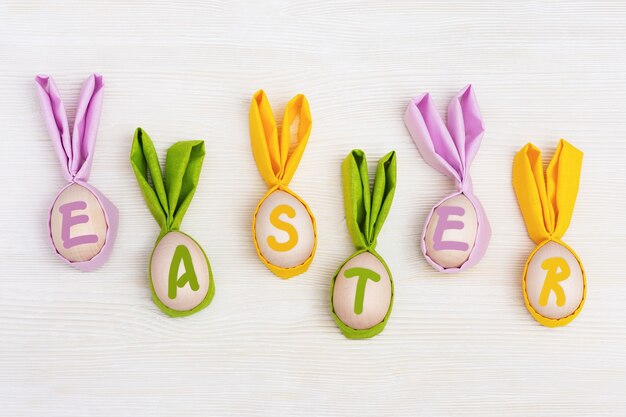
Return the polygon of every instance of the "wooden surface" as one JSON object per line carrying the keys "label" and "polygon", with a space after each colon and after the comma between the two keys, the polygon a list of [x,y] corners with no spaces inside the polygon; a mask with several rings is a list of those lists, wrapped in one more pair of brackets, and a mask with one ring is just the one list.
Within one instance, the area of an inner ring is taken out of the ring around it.
{"label": "wooden surface", "polygon": [[[0,258],[0,416],[225,416],[229,415],[480,416],[626,416],[626,214],[626,3],[618,1],[419,2],[259,1],[102,1],[60,2],[4,0],[0,3],[0,175],[2,179]],[[476,191],[491,219],[494,235],[483,263],[462,275],[440,276],[424,260],[417,243],[427,211],[454,187],[452,183],[423,162],[403,124],[403,112],[411,95],[430,90],[442,111],[458,89],[473,82],[488,130],[472,169]],[[537,324],[524,307],[520,280],[525,259],[534,246],[526,233],[511,185],[512,155],[530,139],[551,156],[560,136],[586,151],[580,193],[566,242],[578,252],[586,268],[589,290],[584,312],[566,328],[548,329]],[[120,234],[110,262],[94,273],[81,273],[58,261],[47,244],[45,223],[49,206],[64,182],[40,114],[33,78],[38,72],[54,75],[70,110],[74,110],[80,84],[92,70],[105,74],[105,101],[91,183],[116,203],[121,212]],[[205,138],[207,154],[198,191],[182,227],[202,244],[211,261],[217,289],[213,303],[201,313],[182,319],[169,319],[152,303],[147,279],[148,260],[158,229],[145,205],[128,162],[132,134],[137,125],[147,129],[163,157],[168,146],[181,139]],[[285,282],[273,276],[256,257],[251,238],[252,211],[266,190],[251,155],[248,128],[248,102],[257,88],[265,88],[277,113],[299,91],[309,98],[313,116],[313,134],[291,187],[309,203],[318,221],[319,250],[307,274]],[[392,209],[377,247],[394,274],[395,306],[386,331],[370,341],[346,340],[329,314],[329,281],[342,261],[353,252],[345,225],[339,164],[351,148],[363,148],[372,163],[390,149],[398,151],[398,187]]]}

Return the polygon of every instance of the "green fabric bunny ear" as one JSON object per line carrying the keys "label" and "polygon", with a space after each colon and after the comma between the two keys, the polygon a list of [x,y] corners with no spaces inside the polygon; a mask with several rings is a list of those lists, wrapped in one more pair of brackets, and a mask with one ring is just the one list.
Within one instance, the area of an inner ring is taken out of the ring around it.
{"label": "green fabric bunny ear", "polygon": [[163,179],[157,154],[153,144],[147,133],[140,128],[136,128],[131,151],[130,160],[138,182],[150,211],[161,228],[161,236],[171,230],[178,230],[194,195],[199,179],[205,154],[204,141],[200,140],[184,141],[178,142],[169,148],[166,159],[165,174],[165,182]]}
{"label": "green fabric bunny ear", "polygon": [[358,250],[369,249],[375,249],[377,236],[380,232],[389,212],[395,191],[396,183],[396,154],[393,150],[379,160],[375,177],[373,191],[370,192],[368,169],[365,154],[362,150],[353,150],[345,159],[342,166],[343,178],[344,200],[347,226],[354,244]]}

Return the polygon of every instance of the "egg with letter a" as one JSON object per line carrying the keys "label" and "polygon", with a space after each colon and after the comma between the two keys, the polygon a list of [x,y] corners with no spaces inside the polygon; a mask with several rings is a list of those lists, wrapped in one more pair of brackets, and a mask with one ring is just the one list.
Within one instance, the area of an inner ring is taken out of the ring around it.
{"label": "egg with letter a", "polygon": [[426,229],[424,237],[426,249],[426,255],[437,264],[445,268],[457,268],[462,266],[468,259],[475,245],[478,227],[478,223],[476,209],[468,198],[462,193],[448,198],[435,208]]}
{"label": "egg with letter a", "polygon": [[363,252],[348,260],[341,268],[335,277],[332,298],[332,304],[334,313],[344,324],[354,329],[361,330],[368,329],[382,322],[391,308],[391,302],[393,289],[390,275],[388,270],[378,257],[369,252]]}
{"label": "egg with letter a", "polygon": [[185,311],[192,310],[203,302],[209,292],[210,280],[210,266],[207,258],[200,246],[190,236],[178,231],[169,231],[158,243],[153,251],[150,263],[150,275],[154,292],[161,303],[172,310],[179,311]]}
{"label": "egg with letter a", "polygon": [[100,253],[106,241],[108,226],[103,209],[99,201],[92,191],[85,187],[76,183],[71,183],[57,196],[50,213],[50,231],[53,244],[57,252],[70,262],[84,262],[90,260]]}
{"label": "egg with letter a", "polygon": [[296,267],[305,263],[313,254],[315,243],[315,232],[312,217],[307,208],[300,200],[293,195],[283,190],[274,190],[262,200],[255,215],[254,222],[254,238],[261,255],[269,264],[284,268]]}
{"label": "egg with letter a", "polygon": [[528,264],[524,278],[526,295],[529,305],[541,316],[551,319],[561,319],[571,315],[576,311],[583,301],[585,284],[582,269],[575,255],[566,246],[554,241],[549,241],[535,251]]}

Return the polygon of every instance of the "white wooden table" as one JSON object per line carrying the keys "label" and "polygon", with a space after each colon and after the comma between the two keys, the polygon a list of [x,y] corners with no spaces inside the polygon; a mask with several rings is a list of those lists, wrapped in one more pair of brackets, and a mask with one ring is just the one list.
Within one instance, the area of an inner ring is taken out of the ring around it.
{"label": "white wooden table", "polygon": [[[626,416],[626,181],[626,3],[619,1],[422,2],[413,0],[376,2],[304,1],[105,1],[59,2],[4,0],[0,3],[0,175],[2,179],[0,262],[0,416],[157,416],[296,415],[413,416]],[[472,170],[476,191],[490,217],[495,235],[483,263],[463,275],[440,276],[426,263],[417,245],[427,211],[454,186],[423,162],[401,120],[410,96],[430,90],[441,109],[468,81],[474,85],[488,129]],[[524,308],[520,280],[524,261],[534,245],[527,235],[511,185],[512,155],[529,140],[551,154],[560,136],[585,151],[581,188],[573,220],[565,239],[583,259],[588,275],[588,299],[582,314],[566,328],[550,329],[538,325]],[[37,73],[53,74],[72,113],[82,80],[93,70],[105,75],[105,101],[91,183],[117,203],[122,215],[116,249],[107,265],[94,273],[81,273],[58,261],[47,245],[45,223],[50,203],[64,182],[40,114],[33,78]],[[137,125],[149,132],[161,154],[178,139],[203,138],[208,148],[200,186],[182,227],[204,246],[214,270],[217,291],[213,303],[203,312],[184,319],[169,319],[151,302],[146,266],[158,229],[143,201],[128,161],[132,133]],[[249,143],[248,110],[251,94],[264,87],[278,113],[295,93],[306,93],[312,107],[313,135],[291,186],[309,203],[318,220],[319,249],[309,272],[287,282],[274,277],[257,258],[251,240],[251,215],[266,190],[254,163]],[[393,271],[396,291],[394,309],[386,331],[370,341],[345,340],[329,313],[329,284],[335,270],[353,250],[345,227],[339,165],[351,148],[364,148],[372,162],[392,148],[398,152],[398,186],[392,210],[379,239],[379,250]]]}

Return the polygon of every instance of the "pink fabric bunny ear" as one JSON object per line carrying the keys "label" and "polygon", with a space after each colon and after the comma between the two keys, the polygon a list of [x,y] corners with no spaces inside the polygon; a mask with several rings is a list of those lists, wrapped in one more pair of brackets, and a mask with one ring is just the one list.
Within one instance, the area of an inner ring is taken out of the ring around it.
{"label": "pink fabric bunny ear", "polygon": [[469,168],[475,156],[479,149],[485,129],[479,107],[473,90],[471,85],[467,85],[464,89],[459,92],[453,99],[449,105],[448,110],[448,129],[455,143],[459,158],[463,168],[462,175],[463,180],[469,178]]}
{"label": "pink fabric bunny ear", "polygon": [[57,195],[49,212],[47,224],[51,246],[59,257],[72,266],[83,271],[91,271],[103,265],[109,257],[115,242],[119,223],[119,213],[114,204],[93,186],[88,183],[94,153],[103,97],[103,77],[93,73],[83,84],[77,106],[73,132],[70,132],[66,111],[58,90],[52,78],[45,75],[38,75],[35,80],[45,122],[57,156],[63,168],[63,174],[68,183]]}
{"label": "pink fabric bunny ear", "polygon": [[412,99],[405,113],[405,123],[415,143],[426,162],[442,173],[454,179],[461,189],[471,184],[465,184],[469,179],[469,167],[479,148],[484,131],[483,123],[479,108],[472,88],[469,84],[455,96],[449,106],[447,128],[439,114],[429,94],[427,93]]}
{"label": "pink fabric bunny ear", "polygon": [[83,83],[76,111],[73,133],[70,135],[69,125],[65,108],[57,88],[52,78],[46,75],[38,75],[36,79],[41,106],[49,134],[60,162],[64,169],[64,177],[69,181],[79,180],[84,181],[88,180],[91,168],[102,104],[104,83],[101,75],[93,74]]}
{"label": "pink fabric bunny ear", "polygon": [[415,143],[426,162],[439,171],[455,180],[457,190],[439,202],[430,212],[426,220],[422,236],[421,247],[427,261],[438,271],[449,273],[461,271],[474,265],[480,261],[486,252],[491,234],[491,229],[482,205],[474,194],[470,174],[470,166],[479,148],[484,132],[484,127],[478,104],[471,85],[468,85],[453,98],[448,108],[448,116],[447,125],[443,122],[428,92],[411,100],[405,114],[405,123]]}

